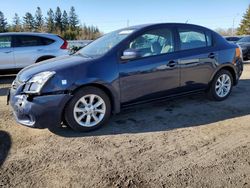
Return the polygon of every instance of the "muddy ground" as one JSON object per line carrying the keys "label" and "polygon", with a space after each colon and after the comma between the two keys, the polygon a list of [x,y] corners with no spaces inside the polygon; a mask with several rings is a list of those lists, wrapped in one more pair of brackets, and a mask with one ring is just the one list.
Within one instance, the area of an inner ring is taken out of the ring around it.
{"label": "muddy ground", "polygon": [[78,133],[66,128],[54,131],[46,129],[42,130],[33,129],[21,126],[15,123],[9,106],[6,106],[6,92],[13,77],[0,78],[0,127],[0,186],[9,187],[142,187],[250,187],[250,65],[246,65],[244,72],[238,86],[233,89],[233,94],[224,102],[215,102],[207,100],[204,95],[197,95],[176,100],[138,106],[132,109],[126,110],[112,118],[108,125],[97,131],[86,133]]}

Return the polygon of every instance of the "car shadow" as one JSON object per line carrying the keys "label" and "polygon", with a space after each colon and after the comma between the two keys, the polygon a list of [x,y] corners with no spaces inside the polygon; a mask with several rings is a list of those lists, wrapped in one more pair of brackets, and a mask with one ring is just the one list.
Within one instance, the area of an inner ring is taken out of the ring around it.
{"label": "car shadow", "polygon": [[11,137],[8,133],[4,131],[0,131],[0,168],[6,159],[8,155],[9,151],[11,147]]}
{"label": "car shadow", "polygon": [[130,109],[123,110],[120,114],[113,116],[107,125],[98,130],[85,133],[76,132],[66,127],[55,129],[49,129],[53,133],[63,137],[83,137],[107,135],[128,134],[141,133],[154,132],[167,131],[175,129],[205,125],[237,117],[245,116],[250,114],[250,80],[240,80],[238,85],[234,88],[230,97],[224,101],[218,102],[208,100],[204,94],[198,94],[191,96],[162,102],[158,102],[136,106]]}
{"label": "car shadow", "polygon": [[11,86],[11,84],[15,78],[15,76],[0,76],[0,96],[6,96],[8,93],[8,91]]}

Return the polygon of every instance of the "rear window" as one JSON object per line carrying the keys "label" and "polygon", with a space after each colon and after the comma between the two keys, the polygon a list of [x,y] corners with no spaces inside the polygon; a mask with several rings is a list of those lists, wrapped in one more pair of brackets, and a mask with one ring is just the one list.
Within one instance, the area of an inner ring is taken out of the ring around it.
{"label": "rear window", "polygon": [[180,46],[181,50],[185,50],[199,48],[210,46],[212,45],[211,34],[212,33],[206,33],[202,31],[193,30],[189,29],[179,29],[178,32],[179,32],[180,42]]}
{"label": "rear window", "polygon": [[226,40],[231,41],[237,41],[241,38],[235,37],[226,37]]}
{"label": "rear window", "polygon": [[16,45],[14,46],[19,47],[27,47],[38,46],[49,45],[53,43],[54,41],[54,40],[43,37],[33,36],[17,36],[16,40]]}
{"label": "rear window", "polygon": [[239,40],[239,42],[250,42],[250,36],[246,37],[244,37]]}
{"label": "rear window", "polygon": [[0,48],[10,48],[11,46],[11,37],[9,36],[1,36],[0,39]]}

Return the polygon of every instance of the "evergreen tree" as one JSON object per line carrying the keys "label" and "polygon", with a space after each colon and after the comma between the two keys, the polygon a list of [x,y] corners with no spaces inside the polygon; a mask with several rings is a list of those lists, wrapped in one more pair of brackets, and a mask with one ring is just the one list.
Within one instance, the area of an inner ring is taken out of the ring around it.
{"label": "evergreen tree", "polygon": [[55,22],[56,30],[62,32],[62,13],[60,8],[58,6],[55,13]]}
{"label": "evergreen tree", "polygon": [[62,30],[64,31],[68,30],[69,25],[68,16],[67,12],[65,10],[63,11],[62,20]]}
{"label": "evergreen tree", "polygon": [[39,7],[38,6],[35,14],[35,27],[37,31],[42,32],[43,30],[44,25],[44,21],[41,8]]}
{"label": "evergreen tree", "polygon": [[240,27],[238,29],[237,34],[240,35],[249,35],[250,33],[250,4],[245,14],[244,15],[242,20],[241,21]]}
{"label": "evergreen tree", "polygon": [[51,33],[54,31],[55,24],[54,23],[54,13],[52,9],[48,9],[50,10],[47,12],[46,25],[47,23],[47,31]]}
{"label": "evergreen tree", "polygon": [[31,13],[27,12],[23,18],[24,27],[25,31],[34,31],[35,27],[35,21],[33,15]]}
{"label": "evergreen tree", "polygon": [[3,12],[0,11],[0,32],[6,32],[7,30],[7,22],[5,17],[4,16]]}
{"label": "evergreen tree", "polygon": [[58,6],[54,15],[53,9],[48,10],[46,18],[43,17],[42,11],[40,7],[37,7],[34,17],[31,13],[27,12],[23,18],[23,19],[19,17],[16,12],[13,18],[12,24],[8,26],[6,19],[0,10],[0,32],[15,31],[13,32],[28,31],[37,31],[42,32],[46,29],[47,32],[53,33],[63,36],[66,40],[89,39],[95,39],[102,34],[97,27],[93,26],[79,25],[79,21],[74,7],[71,7],[69,14],[64,10],[62,13],[61,10]]}
{"label": "evergreen tree", "polygon": [[69,13],[69,25],[71,30],[74,31],[76,30],[79,23],[78,17],[75,11],[75,8],[72,6]]}
{"label": "evergreen tree", "polygon": [[13,22],[12,29],[14,32],[18,32],[22,31],[21,19],[20,18],[16,12],[15,15],[13,19]]}

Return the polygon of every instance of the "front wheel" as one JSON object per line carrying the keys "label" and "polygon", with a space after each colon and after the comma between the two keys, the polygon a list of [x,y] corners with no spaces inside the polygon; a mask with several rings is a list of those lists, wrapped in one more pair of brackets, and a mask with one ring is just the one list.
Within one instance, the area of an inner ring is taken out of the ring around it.
{"label": "front wheel", "polygon": [[111,107],[110,100],[106,93],[99,89],[95,87],[85,87],[74,94],[74,96],[67,106],[66,105],[65,114],[65,119],[68,125],[73,129],[77,131],[90,131],[98,128],[105,124],[109,119],[111,112]]}
{"label": "front wheel", "polygon": [[218,72],[214,78],[210,86],[208,93],[209,98],[217,101],[221,101],[226,99],[230,94],[232,90],[233,84],[233,80],[232,75],[229,71],[225,70],[222,70]]}

